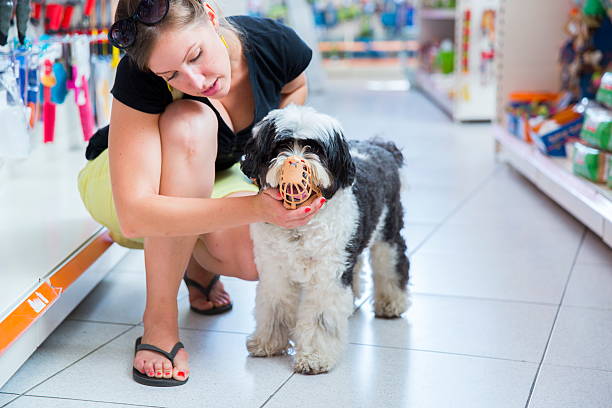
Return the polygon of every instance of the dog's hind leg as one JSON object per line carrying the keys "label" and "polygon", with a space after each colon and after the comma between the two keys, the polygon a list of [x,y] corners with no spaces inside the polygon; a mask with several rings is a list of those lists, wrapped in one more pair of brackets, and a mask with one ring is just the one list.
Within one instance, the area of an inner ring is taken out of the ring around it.
{"label": "dog's hind leg", "polygon": [[407,285],[409,274],[409,261],[406,254],[407,250],[404,240],[399,231],[393,240],[387,241],[379,241],[373,244],[370,250],[370,259],[374,276],[375,297],[374,302],[376,316],[388,318],[398,317],[409,308],[409,303]]}
{"label": "dog's hind leg", "polygon": [[348,319],[353,310],[352,293],[350,286],[342,284],[338,279],[328,278],[313,284],[309,283],[304,286],[298,311],[297,320],[292,336],[296,344],[296,352],[294,370],[299,373],[308,374],[317,374],[329,371],[338,361],[344,349],[348,334]]}
{"label": "dog's hind leg", "polygon": [[289,331],[295,324],[296,309],[299,301],[298,294],[298,288],[287,280],[278,276],[274,279],[267,278],[265,273],[260,276],[256,292],[255,311],[256,329],[248,338],[246,344],[247,349],[252,356],[264,357],[282,354],[286,352],[290,346],[289,341]]}

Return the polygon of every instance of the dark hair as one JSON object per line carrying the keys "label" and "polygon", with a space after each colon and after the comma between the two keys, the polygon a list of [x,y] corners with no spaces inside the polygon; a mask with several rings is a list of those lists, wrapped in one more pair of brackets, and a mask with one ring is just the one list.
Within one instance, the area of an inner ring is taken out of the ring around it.
{"label": "dark hair", "polygon": [[[180,29],[199,22],[203,22],[208,18],[204,1],[199,0],[170,0],[168,13],[160,23],[152,26],[148,26],[140,23],[136,23],[138,30],[134,44],[126,49],[126,53],[141,70],[147,70],[150,56],[153,48],[156,42],[166,30]],[[115,22],[133,15],[141,0],[119,0],[115,15]],[[242,34],[239,28],[235,26],[221,15],[218,5],[215,2],[214,7],[222,27],[232,30],[241,38]]]}

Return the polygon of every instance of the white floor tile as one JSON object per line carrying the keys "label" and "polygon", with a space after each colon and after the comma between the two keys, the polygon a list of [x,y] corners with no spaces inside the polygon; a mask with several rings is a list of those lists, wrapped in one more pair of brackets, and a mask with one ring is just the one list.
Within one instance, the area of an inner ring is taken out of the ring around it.
{"label": "white floor tile", "polygon": [[437,224],[425,223],[406,223],[403,234],[407,244],[409,253],[410,253],[416,250],[432,232],[437,226]]}
{"label": "white floor tile", "polygon": [[532,254],[540,256],[555,257],[565,260],[572,260],[578,250],[582,233],[584,227],[577,224],[566,224],[561,222],[554,226],[548,225],[544,228],[540,228],[536,225],[530,224],[515,224],[502,227],[483,222],[466,225],[447,223],[441,226],[431,238],[420,248],[424,251],[441,252],[495,252],[507,254],[517,253],[519,255],[527,250]]}
{"label": "white floor tile", "polygon": [[358,310],[350,321],[350,342],[362,344],[386,346],[500,358],[520,361],[539,362],[543,353],[556,310],[553,306],[478,300],[420,295],[412,295],[412,307],[399,319],[378,319],[374,317],[371,304],[367,303]]}
{"label": "white floor tile", "polygon": [[225,288],[232,298],[233,306],[232,310],[226,313],[214,316],[207,316],[191,311],[188,297],[184,297],[179,300],[179,327],[191,329],[210,330],[234,332],[248,334],[254,329],[253,310],[255,303],[255,291],[257,282],[252,282],[240,280],[236,278],[222,277]]}
{"label": "white floor tile", "polygon": [[8,405],[7,408],[34,408],[32,407],[41,408],[125,408],[148,407],[143,405],[128,405],[112,403],[107,403],[79,400],[75,400],[45,397],[23,396]]}
{"label": "white floor tile", "polygon": [[130,273],[120,273],[120,271],[111,271],[96,287],[71,314],[69,318],[113,323],[134,324],[138,324],[142,319],[146,298],[146,286],[144,271],[142,274]]}
{"label": "white floor tile", "polygon": [[612,344],[611,340],[612,326],[612,310],[608,311],[563,306],[561,310],[555,326],[546,357],[545,363],[578,367],[598,369],[612,371]]}
{"label": "white floor tile", "polygon": [[576,264],[573,269],[564,300],[564,305],[612,309],[612,264]]}
{"label": "white floor tile", "polygon": [[579,264],[598,264],[612,266],[612,248],[603,242],[601,238],[595,235],[591,232],[588,232],[579,252],[576,263]]}
{"label": "white floor tile", "polygon": [[12,394],[0,393],[0,407],[2,407],[10,401],[13,400],[19,396],[16,394]]}
{"label": "white floor tile", "polygon": [[247,357],[245,335],[185,330],[181,331],[181,339],[190,355],[191,378],[184,386],[169,388],[154,388],[141,385],[133,381],[131,372],[134,340],[143,333],[139,327],[130,331],[32,390],[31,395],[51,396],[130,404],[152,405],[168,407],[195,408],[210,406],[245,407],[259,407],[292,373],[288,358],[256,359]]}
{"label": "white floor tile", "polygon": [[612,372],[601,371],[567,367],[544,365],[538,377],[530,403],[528,408],[609,408],[612,404]]}
{"label": "white floor tile", "polygon": [[115,269],[123,271],[129,271],[137,273],[142,273],[144,277],[145,268],[144,255],[144,250],[132,249],[128,253],[122,260],[121,262],[116,265]]}
{"label": "white floor tile", "polygon": [[2,388],[1,391],[5,392],[22,393],[83,357],[98,347],[129,328],[130,326],[71,321],[69,320],[62,323]]}
{"label": "white floor tile", "polygon": [[415,293],[420,293],[500,299],[531,302],[559,304],[573,261],[567,257],[546,256],[533,253],[528,249],[518,252],[488,251],[450,252],[418,250],[412,257],[412,286]]}
{"label": "white floor tile", "polygon": [[266,404],[266,408],[302,407],[315,408],[342,407],[360,408],[381,407],[389,408],[402,407],[435,408],[449,407],[492,408],[514,408],[524,406],[537,365],[533,364],[414,351],[398,350],[364,346],[350,345],[338,367],[327,374],[315,376],[294,375],[282,389]]}

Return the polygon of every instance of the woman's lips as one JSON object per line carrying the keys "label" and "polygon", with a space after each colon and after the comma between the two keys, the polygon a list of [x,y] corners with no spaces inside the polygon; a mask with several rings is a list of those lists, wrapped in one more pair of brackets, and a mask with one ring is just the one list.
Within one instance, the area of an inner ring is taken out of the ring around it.
{"label": "woman's lips", "polygon": [[208,97],[213,95],[219,91],[219,81],[217,78],[214,83],[208,88],[204,91],[201,94]]}

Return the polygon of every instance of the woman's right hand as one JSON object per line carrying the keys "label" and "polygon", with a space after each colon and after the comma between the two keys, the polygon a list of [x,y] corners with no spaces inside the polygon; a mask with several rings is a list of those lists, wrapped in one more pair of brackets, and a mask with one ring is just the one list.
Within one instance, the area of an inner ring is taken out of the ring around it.
{"label": "woman's right hand", "polygon": [[274,224],[281,227],[290,229],[299,227],[307,224],[320,209],[325,201],[324,197],[314,201],[308,206],[304,206],[293,210],[289,210],[284,207],[282,196],[277,189],[266,189],[258,194],[258,202],[259,212],[261,215],[262,221]]}

